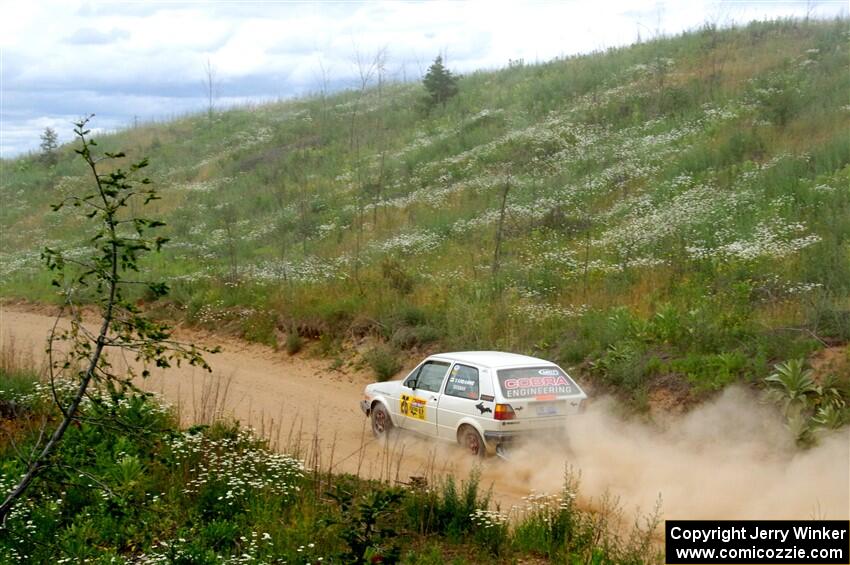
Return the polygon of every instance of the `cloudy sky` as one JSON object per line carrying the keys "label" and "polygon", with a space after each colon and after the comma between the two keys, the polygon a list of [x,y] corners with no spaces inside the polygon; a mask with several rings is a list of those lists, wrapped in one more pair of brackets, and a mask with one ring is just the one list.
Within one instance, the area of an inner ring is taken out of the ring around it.
{"label": "cloudy sky", "polygon": [[738,2],[679,0],[597,0],[518,2],[274,2],[270,1],[166,2],[140,1],[100,2],[0,0],[0,151],[5,158],[37,148],[44,127],[54,127],[63,141],[71,139],[71,121],[86,113],[97,113],[96,127],[107,129],[126,127],[135,121],[160,120],[205,108],[203,82],[207,60],[215,68],[219,106],[287,97],[319,90],[323,68],[334,90],[354,85],[357,53],[366,58],[386,47],[389,73],[399,80],[417,80],[437,53],[445,53],[450,68],[457,72],[504,67],[511,58],[530,62],[631,43],[639,37],[677,33],[711,21],[726,24],[767,18],[847,15],[847,0]]}

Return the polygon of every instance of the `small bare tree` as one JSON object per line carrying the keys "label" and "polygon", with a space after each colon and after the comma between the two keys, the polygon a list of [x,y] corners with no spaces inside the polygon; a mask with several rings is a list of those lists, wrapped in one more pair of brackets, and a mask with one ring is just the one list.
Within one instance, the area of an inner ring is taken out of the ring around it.
{"label": "small bare tree", "polygon": [[319,75],[318,79],[319,83],[319,92],[321,105],[320,120],[320,134],[323,140],[326,135],[327,126],[329,121],[329,108],[328,104],[329,100],[330,83],[331,77],[330,72],[330,68],[325,65],[321,57],[318,60]]}
{"label": "small bare tree", "polygon": [[[353,264],[353,278],[360,289],[360,269],[364,222],[364,201],[370,191],[376,191],[378,185],[370,182],[368,178],[367,164],[361,155],[361,136],[357,126],[357,121],[361,102],[377,74],[379,81],[383,81],[387,51],[386,47],[377,50],[371,60],[365,58],[363,54],[355,47],[354,54],[354,62],[358,75],[358,89],[354,103],[352,107],[350,119],[350,138],[349,145],[352,150],[356,176],[357,191],[355,203],[356,212],[353,226],[356,230],[355,253]],[[379,82],[379,94],[383,85]]]}
{"label": "small bare tree", "polygon": [[367,60],[363,54],[355,46],[354,53],[354,65],[357,71],[358,77],[358,87],[355,101],[352,107],[350,123],[350,136],[349,147],[359,153],[359,140],[357,136],[356,122],[360,108],[360,104],[375,76],[379,68],[383,66],[386,56],[386,47],[379,49],[371,60]]}
{"label": "small bare tree", "polygon": [[239,212],[235,205],[231,202],[224,202],[215,207],[215,216],[221,228],[224,232],[225,238],[226,253],[228,265],[228,282],[236,282],[239,278],[239,257],[237,243],[239,238],[237,233],[239,222]]}
{"label": "small bare tree", "polygon": [[[92,151],[96,144],[86,128],[91,116],[76,123],[75,133],[82,146],[75,150],[85,162],[93,177],[93,189],[84,194],[70,196],[52,207],[55,212],[67,204],[84,210],[84,217],[95,222],[97,227],[91,242],[92,254],[82,259],[71,259],[55,249],[46,248],[42,254],[48,267],[54,274],[52,284],[64,290],[65,304],[48,339],[49,377],[54,400],[60,416],[59,424],[44,441],[44,433],[32,451],[33,455],[26,463],[26,472],[0,505],[0,523],[4,526],[11,510],[37,476],[52,465],[52,459],[68,427],[80,418],[80,406],[86,398],[98,405],[107,401],[89,392],[94,386],[109,393],[106,397],[114,403],[131,391],[139,392],[133,381],[137,376],[148,377],[150,364],[162,368],[184,361],[211,370],[201,354],[205,350],[172,340],[169,326],[145,317],[127,294],[129,288],[142,284],[153,297],[163,297],[169,290],[165,283],[136,280],[127,276],[139,270],[139,259],[145,253],[159,250],[168,238],[150,235],[152,231],[165,225],[160,221],[128,214],[128,203],[141,198],[145,205],[159,197],[147,178],[136,179],[148,160],[133,163],[128,170],[114,168],[108,172],[102,172],[103,162],[113,162],[126,156],[122,153],[107,153],[97,158]],[[75,302],[76,294],[83,290],[90,292],[98,308],[101,320],[96,334],[85,326]],[[115,371],[107,356],[108,350],[131,354],[144,367],[139,375],[130,366],[122,375]],[[68,399],[57,392],[56,381],[61,378],[73,380],[75,389]],[[67,311],[71,315],[70,330],[58,330],[58,321]],[[64,354],[56,345],[64,341]]]}
{"label": "small bare tree", "polygon": [[806,9],[804,21],[807,23],[813,18],[818,7],[818,2],[814,0],[806,0]]}
{"label": "small bare tree", "polygon": [[728,40],[724,42],[722,35],[722,28],[729,23],[729,15],[724,5],[718,5],[710,14],[701,31],[703,39],[701,48],[708,58],[708,82],[710,96],[714,97],[719,87],[725,65],[728,59],[730,48]]}
{"label": "small bare tree", "polygon": [[502,244],[508,197],[511,187],[511,177],[509,173],[505,178],[503,188],[499,215],[495,237],[495,246],[491,270],[493,282],[499,288],[498,279],[501,263]]}
{"label": "small bare tree", "polygon": [[208,120],[212,123],[215,107],[215,102],[218,96],[218,85],[217,70],[208,57],[204,66],[204,78],[202,82],[206,99],[207,99],[207,108]]}

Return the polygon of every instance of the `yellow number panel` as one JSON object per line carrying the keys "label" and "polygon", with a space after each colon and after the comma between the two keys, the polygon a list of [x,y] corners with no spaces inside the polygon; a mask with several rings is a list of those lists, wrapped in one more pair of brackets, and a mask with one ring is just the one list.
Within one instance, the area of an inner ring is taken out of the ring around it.
{"label": "yellow number panel", "polygon": [[426,416],[426,405],[427,401],[424,399],[410,396],[405,394],[401,396],[400,403],[400,413],[405,416],[416,419],[425,420]]}

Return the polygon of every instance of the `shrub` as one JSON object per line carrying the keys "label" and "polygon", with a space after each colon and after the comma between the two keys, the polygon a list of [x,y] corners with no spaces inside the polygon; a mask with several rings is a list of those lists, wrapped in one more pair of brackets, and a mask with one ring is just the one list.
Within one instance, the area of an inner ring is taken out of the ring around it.
{"label": "shrub", "polygon": [[401,327],[394,332],[391,338],[391,343],[393,347],[400,349],[409,349],[437,341],[440,335],[438,330],[429,326],[421,326],[417,327]]}
{"label": "shrub", "polygon": [[389,286],[400,294],[405,295],[410,294],[414,287],[414,279],[403,267],[402,263],[395,259],[391,258],[385,258],[381,263],[381,272],[382,276]]}
{"label": "shrub", "polygon": [[427,320],[426,312],[415,306],[407,305],[399,310],[399,319],[405,324],[409,326],[417,326],[424,325]]}
{"label": "shrub", "polygon": [[623,528],[622,511],[615,499],[605,496],[596,505],[595,510],[585,510],[576,504],[579,483],[578,478],[569,468],[565,473],[564,486],[560,495],[550,495],[540,494],[527,497],[528,505],[517,521],[514,528],[513,543],[516,550],[539,552],[555,562],[580,563],[660,563],[660,557],[653,539],[660,522],[660,500],[654,512],[644,517],[642,523],[637,520],[628,535],[618,533]]}
{"label": "shrub", "polygon": [[386,345],[379,345],[366,352],[363,357],[367,364],[370,366],[378,380],[384,381],[389,379],[401,370],[402,365],[398,357],[396,348]]}
{"label": "shrub", "polygon": [[277,318],[273,311],[253,311],[243,319],[241,329],[243,338],[252,342],[264,344],[273,347],[277,347],[277,341],[275,333],[277,326]]}
{"label": "shrub", "polygon": [[741,352],[730,352],[717,354],[690,354],[683,358],[672,362],[671,366],[674,371],[685,374],[689,382],[700,391],[714,391],[719,390],[731,383],[747,368],[747,360]]}
{"label": "shrub", "polygon": [[478,471],[473,471],[468,480],[462,482],[459,489],[453,477],[448,475],[441,483],[429,489],[426,483],[418,485],[405,502],[407,518],[410,526],[422,534],[435,534],[444,535],[456,541],[463,539],[477,527],[476,522],[483,519],[482,512],[489,507],[490,493],[480,493],[480,476]]}
{"label": "shrub", "polygon": [[644,346],[637,342],[628,340],[610,346],[602,356],[591,364],[591,369],[605,384],[628,393],[633,393],[646,386],[646,368],[648,360]]}
{"label": "shrub", "polygon": [[832,375],[823,378],[820,383],[815,382],[812,370],[807,368],[804,359],[793,359],[774,365],[774,372],[763,380],[768,387],[768,396],[781,406],[788,426],[795,435],[800,445],[811,445],[816,441],[815,433],[818,428],[838,428],[850,419],[850,391],[847,386]]}
{"label": "shrub", "polygon": [[318,350],[322,356],[328,357],[336,355],[340,353],[342,349],[341,339],[328,333],[324,333],[319,337]]}
{"label": "shrub", "polygon": [[339,535],[349,548],[341,555],[343,562],[359,564],[364,563],[383,563],[390,564],[398,562],[401,550],[397,540],[398,534],[390,523],[392,516],[399,508],[405,493],[398,488],[384,488],[374,485],[370,491],[358,497],[338,484],[335,489],[327,494],[339,504],[341,517],[332,523],[339,528]]}
{"label": "shrub", "polygon": [[808,325],[815,334],[823,338],[832,338],[837,340],[846,341],[850,340],[850,309],[843,308],[834,301],[823,299],[819,299],[814,301],[808,314]]}
{"label": "shrub", "polygon": [[301,351],[303,344],[303,340],[297,330],[293,330],[288,333],[285,344],[287,353],[290,355],[294,355]]}

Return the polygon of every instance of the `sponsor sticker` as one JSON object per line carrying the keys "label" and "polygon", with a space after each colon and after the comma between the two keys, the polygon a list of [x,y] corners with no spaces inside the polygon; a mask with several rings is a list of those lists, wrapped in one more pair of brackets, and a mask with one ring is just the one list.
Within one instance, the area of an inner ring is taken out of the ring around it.
{"label": "sponsor sticker", "polygon": [[535,367],[531,368],[502,369],[498,373],[504,397],[508,399],[523,398],[536,398],[540,400],[550,397],[573,395],[576,391],[576,387],[569,377],[556,367]]}
{"label": "sponsor sticker", "polygon": [[425,420],[426,414],[426,408],[427,400],[405,394],[401,396],[400,403],[400,413],[405,416],[408,417],[421,420]]}
{"label": "sponsor sticker", "polygon": [[526,388],[544,386],[569,386],[569,383],[564,376],[548,376],[544,377],[531,377],[513,378],[505,379],[504,384],[506,389],[511,389]]}

